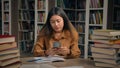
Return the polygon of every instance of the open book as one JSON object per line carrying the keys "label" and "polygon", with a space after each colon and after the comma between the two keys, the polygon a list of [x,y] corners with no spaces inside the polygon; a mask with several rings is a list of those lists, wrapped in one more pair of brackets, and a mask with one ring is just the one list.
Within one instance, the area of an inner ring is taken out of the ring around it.
{"label": "open book", "polygon": [[57,68],[57,67],[47,64],[24,64],[19,68]]}
{"label": "open book", "polygon": [[26,61],[31,62],[42,63],[47,62],[62,62],[66,60],[62,57],[58,56],[50,56],[48,57],[34,57],[33,59],[29,60]]}

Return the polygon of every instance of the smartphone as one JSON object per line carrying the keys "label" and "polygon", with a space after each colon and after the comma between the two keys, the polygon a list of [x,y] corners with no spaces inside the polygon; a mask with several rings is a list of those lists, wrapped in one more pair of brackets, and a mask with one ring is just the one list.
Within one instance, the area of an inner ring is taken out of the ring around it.
{"label": "smartphone", "polygon": [[61,42],[54,42],[53,44],[53,48],[59,48],[61,44],[59,43]]}

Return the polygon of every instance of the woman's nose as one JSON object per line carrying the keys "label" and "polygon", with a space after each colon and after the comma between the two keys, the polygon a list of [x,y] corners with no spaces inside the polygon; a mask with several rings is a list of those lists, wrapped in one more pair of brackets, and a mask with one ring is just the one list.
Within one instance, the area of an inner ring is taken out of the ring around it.
{"label": "woman's nose", "polygon": [[58,25],[58,22],[56,20],[55,25]]}

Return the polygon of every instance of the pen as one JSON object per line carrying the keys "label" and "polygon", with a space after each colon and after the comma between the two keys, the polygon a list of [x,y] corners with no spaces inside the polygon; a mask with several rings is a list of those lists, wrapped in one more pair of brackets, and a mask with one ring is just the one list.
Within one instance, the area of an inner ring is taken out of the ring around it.
{"label": "pen", "polygon": [[42,59],[35,59],[31,60],[29,60],[26,62],[31,62],[40,60]]}

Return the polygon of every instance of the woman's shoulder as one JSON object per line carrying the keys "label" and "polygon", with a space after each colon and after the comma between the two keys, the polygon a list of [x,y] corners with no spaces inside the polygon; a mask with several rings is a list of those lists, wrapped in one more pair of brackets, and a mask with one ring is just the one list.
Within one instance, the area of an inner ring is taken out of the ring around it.
{"label": "woman's shoulder", "polygon": [[78,32],[77,31],[73,31],[65,30],[64,33],[66,36],[73,37],[78,37]]}
{"label": "woman's shoulder", "polygon": [[37,37],[38,39],[43,38],[47,37],[46,36],[44,33],[40,32],[39,33]]}

